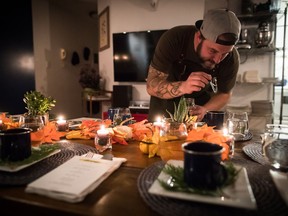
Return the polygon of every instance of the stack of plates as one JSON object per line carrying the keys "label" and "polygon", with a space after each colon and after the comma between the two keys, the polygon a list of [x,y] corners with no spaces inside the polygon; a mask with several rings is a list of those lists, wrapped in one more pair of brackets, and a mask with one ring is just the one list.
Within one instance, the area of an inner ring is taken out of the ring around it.
{"label": "stack of plates", "polygon": [[243,75],[243,81],[249,83],[261,83],[262,81],[262,80],[259,75],[259,72],[256,70],[251,70],[249,71],[245,71]]}
{"label": "stack of plates", "polygon": [[251,101],[251,104],[252,114],[264,116],[267,115],[271,115],[273,112],[273,103],[271,101],[267,100],[257,100],[255,101]]}

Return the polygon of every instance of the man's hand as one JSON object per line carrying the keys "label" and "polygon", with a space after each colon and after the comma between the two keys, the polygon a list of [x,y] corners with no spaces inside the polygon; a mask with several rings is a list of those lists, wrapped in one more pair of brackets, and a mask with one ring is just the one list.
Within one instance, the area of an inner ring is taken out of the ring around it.
{"label": "man's hand", "polygon": [[206,114],[207,110],[205,107],[197,105],[195,105],[192,110],[191,108],[189,111],[189,115],[195,116],[195,115],[197,116],[197,120],[198,122],[201,121],[202,121],[202,120]]}
{"label": "man's hand", "polygon": [[192,72],[189,76],[186,81],[183,81],[179,89],[180,89],[180,91],[186,94],[192,94],[190,93],[201,91],[201,89],[205,87],[210,81],[212,78],[212,76],[204,72]]}

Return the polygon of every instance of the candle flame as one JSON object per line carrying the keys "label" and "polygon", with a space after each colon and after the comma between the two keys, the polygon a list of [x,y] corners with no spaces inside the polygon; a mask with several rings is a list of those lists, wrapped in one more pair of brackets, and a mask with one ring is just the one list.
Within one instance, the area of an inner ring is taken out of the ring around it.
{"label": "candle flame", "polygon": [[161,122],[162,120],[162,119],[159,115],[156,119],[156,122]]}
{"label": "candle flame", "polygon": [[228,135],[228,129],[227,128],[223,128],[223,135],[226,136]]}
{"label": "candle flame", "polygon": [[60,115],[60,117],[59,115],[57,119],[60,120],[64,120],[64,116]]}

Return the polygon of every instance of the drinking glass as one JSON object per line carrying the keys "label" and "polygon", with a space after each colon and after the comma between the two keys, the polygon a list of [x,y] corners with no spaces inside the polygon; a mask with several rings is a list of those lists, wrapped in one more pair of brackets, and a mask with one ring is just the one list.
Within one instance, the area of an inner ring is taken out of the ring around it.
{"label": "drinking glass", "polygon": [[39,146],[41,144],[44,137],[44,122],[43,117],[42,115],[32,116],[25,116],[24,114],[24,121],[21,126],[23,128],[27,128],[31,129],[31,145],[35,147]]}
{"label": "drinking glass", "polygon": [[227,126],[228,134],[233,135],[236,140],[244,138],[248,134],[249,130],[249,123],[248,116],[247,112],[231,112],[227,115],[229,116],[226,123],[227,123]]}
{"label": "drinking glass", "polygon": [[279,171],[288,172],[288,125],[274,124],[267,124],[263,135],[261,135],[262,141],[262,153],[265,158],[269,161],[273,168]]}
{"label": "drinking glass", "polygon": [[[131,113],[129,108],[118,108],[115,113],[113,120],[114,125],[120,125],[121,122],[126,120],[127,119],[131,118]],[[131,123],[131,121],[128,121],[123,124],[126,125],[127,125]]]}

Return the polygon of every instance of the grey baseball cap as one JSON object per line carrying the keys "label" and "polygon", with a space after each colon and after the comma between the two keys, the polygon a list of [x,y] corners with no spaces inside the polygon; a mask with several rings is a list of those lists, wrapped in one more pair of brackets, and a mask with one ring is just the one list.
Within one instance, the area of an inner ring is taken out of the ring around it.
{"label": "grey baseball cap", "polygon": [[[204,20],[198,20],[195,24],[195,25],[200,31],[204,38],[205,38],[216,43],[223,45],[235,45],[238,41],[241,30],[241,24],[236,15],[231,11],[227,9],[212,9],[207,12],[204,16]],[[230,33],[233,36],[229,41],[220,39],[219,36],[226,33]]]}

